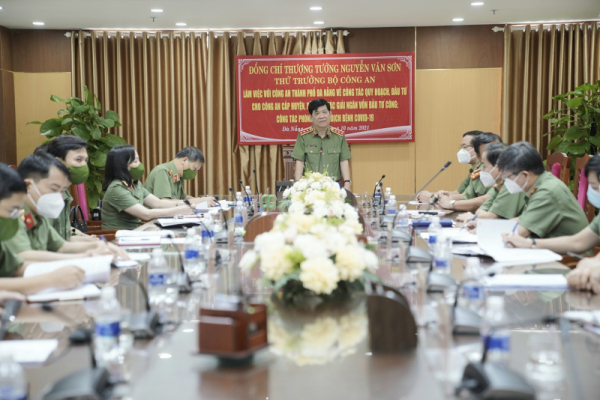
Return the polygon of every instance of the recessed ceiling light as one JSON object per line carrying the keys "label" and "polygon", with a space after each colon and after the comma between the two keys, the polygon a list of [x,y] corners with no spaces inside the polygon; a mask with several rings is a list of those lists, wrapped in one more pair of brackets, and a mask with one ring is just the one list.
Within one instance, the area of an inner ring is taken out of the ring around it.
{"label": "recessed ceiling light", "polygon": [[318,11],[322,10],[322,7],[318,6],[312,6],[314,7],[310,7],[310,10],[314,11]]}
{"label": "recessed ceiling light", "polygon": [[160,353],[158,354],[159,358],[164,359],[168,359],[172,357],[172,355],[168,353]]}
{"label": "recessed ceiling light", "polygon": [[314,24],[320,25],[324,24],[324,21],[314,21]]}
{"label": "recessed ceiling light", "polygon": [[0,10],[4,9],[2,8],[4,7],[0,6]]}
{"label": "recessed ceiling light", "polygon": [[161,13],[165,10],[161,9],[152,9],[149,11],[156,13]]}
{"label": "recessed ceiling light", "polygon": [[187,24],[183,22],[179,22],[175,24],[178,26],[186,26]]}
{"label": "recessed ceiling light", "polygon": [[482,6],[485,4],[482,2],[475,2],[471,3],[471,6]]}
{"label": "recessed ceiling light", "polygon": [[462,18],[455,18],[451,21],[456,22],[461,22],[465,20]]}
{"label": "recessed ceiling light", "polygon": [[33,22],[33,25],[40,26],[42,26],[46,24],[43,22]]}

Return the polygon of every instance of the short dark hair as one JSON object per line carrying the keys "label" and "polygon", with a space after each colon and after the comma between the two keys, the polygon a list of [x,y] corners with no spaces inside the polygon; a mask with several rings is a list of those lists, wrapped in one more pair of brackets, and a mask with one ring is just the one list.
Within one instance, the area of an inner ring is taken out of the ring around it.
{"label": "short dark hair", "polygon": [[70,181],[71,177],[68,168],[54,157],[46,152],[38,152],[28,156],[22,160],[18,167],[18,172],[22,179],[32,179],[37,182],[48,177],[51,167],[57,167]]}
{"label": "short dark hair", "polygon": [[493,143],[487,146],[482,154],[485,154],[488,161],[495,167],[500,156],[509,146],[504,143]]}
{"label": "short dark hair", "polygon": [[477,130],[473,130],[471,131],[465,132],[463,135],[463,139],[466,136],[477,136],[484,132]]}
{"label": "short dark hair", "polygon": [[316,99],[311,101],[308,105],[308,111],[309,115],[312,115],[314,111],[323,106],[326,106],[329,112],[331,110],[330,103],[329,103],[324,99]]}
{"label": "short dark hair", "polygon": [[190,162],[194,162],[199,161],[203,164],[205,163],[205,158],[202,152],[197,148],[193,146],[189,146],[184,148],[177,153],[176,158],[182,158],[187,157]]}
{"label": "short dark hair", "polygon": [[584,173],[586,177],[587,178],[590,172],[591,172],[595,173],[598,178],[600,179],[600,154],[598,154],[590,158],[584,169]]}
{"label": "short dark hair", "polygon": [[27,188],[25,183],[18,173],[6,164],[0,163],[0,200],[2,200],[10,197],[16,193],[27,193]]}
{"label": "short dark hair", "polygon": [[106,191],[113,180],[124,181],[128,186],[132,186],[133,180],[127,166],[135,160],[135,150],[134,146],[128,145],[119,145],[112,148],[108,153],[105,166],[105,178],[103,184],[103,191]]}
{"label": "short dark hair", "polygon": [[88,147],[88,143],[83,139],[77,136],[69,135],[62,135],[55,138],[46,144],[45,151],[52,155],[52,156],[60,158],[64,161],[69,151],[73,150],[77,150]]}
{"label": "short dark hair", "polygon": [[523,141],[512,144],[499,156],[498,163],[501,170],[514,174],[524,171],[529,171],[537,175],[541,175],[545,170],[544,164],[540,154],[530,143]]}
{"label": "short dark hair", "polygon": [[475,152],[479,158],[481,157],[480,150],[481,145],[487,144],[495,142],[502,143],[502,139],[496,134],[489,132],[485,132],[476,136],[473,140],[473,147]]}

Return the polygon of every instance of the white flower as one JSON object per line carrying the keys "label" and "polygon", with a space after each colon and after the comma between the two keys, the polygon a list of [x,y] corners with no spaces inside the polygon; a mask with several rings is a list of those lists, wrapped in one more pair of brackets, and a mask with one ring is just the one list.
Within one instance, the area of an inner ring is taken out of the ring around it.
{"label": "white flower", "polygon": [[331,255],[327,251],[325,247],[315,236],[307,234],[303,234],[297,236],[294,241],[293,246],[301,251],[306,259],[327,258]]}
{"label": "white flower", "polygon": [[288,227],[283,233],[286,243],[293,243],[297,235],[297,230],[293,227]]}
{"label": "white flower", "polygon": [[259,235],[255,238],[255,244],[254,249],[257,251],[262,253],[262,251],[268,249],[272,247],[282,247],[285,243],[284,235],[280,232],[272,230],[272,231],[263,233]]}
{"label": "white flower", "polygon": [[319,190],[323,189],[323,185],[322,184],[318,182],[315,182],[311,184],[311,188],[314,190]]}
{"label": "white flower", "polygon": [[346,189],[345,191],[344,188],[340,188],[339,191],[340,194],[343,200],[344,199],[347,197]]}
{"label": "white flower", "polygon": [[340,248],[344,246],[348,243],[348,239],[343,235],[339,233],[337,229],[332,227],[325,233],[321,239],[321,243],[330,254],[334,254],[338,252]]}
{"label": "white flower", "polygon": [[287,220],[288,226],[293,227],[300,233],[307,233],[312,226],[317,223],[318,220],[312,215],[294,214],[289,214]]}
{"label": "white flower", "polygon": [[253,250],[249,250],[249,251],[245,253],[241,260],[239,265],[243,272],[247,274],[248,273],[253,269],[256,263],[257,259],[257,253]]}
{"label": "white flower", "polygon": [[331,294],[332,291],[337,288],[337,283],[339,279],[338,271],[331,259],[322,257],[305,260],[301,264],[300,280],[305,288],[311,290],[317,294]]}
{"label": "white flower", "polygon": [[363,249],[362,248],[364,261],[366,268],[371,271],[369,272],[375,273],[378,267],[379,260],[376,254],[369,250]]}
{"label": "white flower", "polygon": [[271,248],[265,251],[261,252],[261,268],[266,278],[275,281],[279,280],[286,274],[292,272],[293,268],[293,264],[288,257],[292,249],[291,246],[286,245],[280,248]]}
{"label": "white flower", "polygon": [[361,248],[356,246],[347,246],[340,248],[336,254],[336,265],[338,269],[340,278],[342,280],[354,281],[361,276],[365,267],[364,260],[364,256]]}
{"label": "white flower", "polygon": [[292,193],[291,198],[292,202],[297,202],[301,201],[302,192],[294,192],[296,193]]}
{"label": "white flower", "polygon": [[290,195],[290,189],[288,188],[286,189],[285,189],[282,196],[285,198],[288,198]]}
{"label": "white flower", "polygon": [[306,181],[305,180],[301,180],[294,184],[294,187],[299,191],[304,191],[307,189],[308,185]]}
{"label": "white flower", "polygon": [[306,325],[300,335],[303,342],[301,352],[304,356],[311,357],[323,357],[328,355],[335,347],[340,331],[339,325],[335,319],[331,317],[320,317],[315,322]]}
{"label": "white flower", "polygon": [[293,214],[304,214],[305,212],[305,205],[300,202],[292,202],[288,209],[288,213]]}

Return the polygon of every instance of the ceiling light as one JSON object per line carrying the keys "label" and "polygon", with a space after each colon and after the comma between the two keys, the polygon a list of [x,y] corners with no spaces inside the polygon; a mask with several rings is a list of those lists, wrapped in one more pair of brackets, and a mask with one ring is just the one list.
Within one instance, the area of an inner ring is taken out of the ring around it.
{"label": "ceiling light", "polygon": [[4,9],[2,8],[4,7],[0,6],[0,10]]}
{"label": "ceiling light", "polygon": [[172,355],[168,353],[160,353],[158,354],[159,358],[164,359],[168,359],[172,357]]}
{"label": "ceiling light", "polygon": [[471,3],[471,6],[482,6],[485,4],[482,2],[475,2]]}
{"label": "ceiling light", "polygon": [[320,25],[324,24],[324,21],[314,21],[314,24]]}
{"label": "ceiling light", "polygon": [[163,9],[152,9],[149,11],[156,13],[162,13],[163,11]]}
{"label": "ceiling light", "polygon": [[187,24],[183,22],[179,22],[175,24],[178,26],[186,26]]}
{"label": "ceiling light", "polygon": [[33,25],[40,26],[42,26],[46,24],[43,22],[33,22]]}
{"label": "ceiling light", "polygon": [[461,22],[465,20],[462,18],[455,18],[451,21],[456,22]]}
{"label": "ceiling light", "polygon": [[310,10],[314,11],[318,11],[322,10],[322,7],[318,6],[312,6],[314,7],[310,7]]}

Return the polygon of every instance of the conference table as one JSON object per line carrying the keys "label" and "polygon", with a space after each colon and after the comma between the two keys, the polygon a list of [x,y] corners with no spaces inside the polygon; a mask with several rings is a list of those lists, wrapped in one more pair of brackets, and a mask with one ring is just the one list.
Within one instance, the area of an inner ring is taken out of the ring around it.
{"label": "conference table", "polygon": [[[454,389],[468,360],[480,357],[480,338],[476,336],[452,336],[449,320],[451,298],[443,294],[424,294],[424,289],[409,283],[415,269],[403,263],[396,264],[385,261],[386,245],[381,241],[379,273],[389,283],[390,275],[412,305],[419,326],[418,346],[415,351],[393,354],[375,354],[371,352],[366,327],[368,323],[364,298],[358,297],[348,315],[286,316],[286,309],[271,311],[269,318],[272,345],[257,352],[252,362],[244,366],[224,366],[213,356],[197,354],[199,306],[210,307],[216,296],[232,292],[237,281],[250,293],[268,300],[268,290],[247,277],[238,277],[235,262],[225,263],[188,294],[182,294],[169,311],[170,324],[166,326],[166,332],[150,340],[136,340],[122,367],[128,382],[116,386],[114,397],[132,399],[329,399],[425,399],[430,400],[455,398]],[[90,366],[90,351],[86,345],[69,345],[68,335],[79,325],[93,326],[92,316],[99,301],[56,303],[54,313],[41,310],[39,306],[28,305],[21,308],[9,339],[58,339],[59,347],[43,365],[26,366],[25,370],[30,388],[30,398],[35,399],[51,384],[65,375]],[[600,297],[581,292],[507,291],[495,294],[504,296],[506,313],[515,326],[511,331],[511,367],[522,373],[526,372],[532,344],[551,336],[559,338],[559,331],[541,322],[543,316],[557,316],[568,310],[600,309]],[[596,398],[600,392],[600,336],[573,326],[569,332],[576,367],[569,363],[570,357],[563,357],[567,379],[563,391],[554,398],[576,398],[576,388],[580,388],[586,398]],[[112,282],[123,307],[137,313],[145,308],[145,300],[136,282],[147,285],[147,262],[136,268],[113,271]],[[286,338],[299,346],[326,346],[337,338],[324,329],[321,336],[307,336],[307,326],[316,327],[333,321],[338,330],[338,343],[342,343],[342,334],[347,345],[324,358],[300,359],[294,346],[286,346]],[[503,273],[564,273],[569,269],[558,263],[510,267]],[[450,272],[456,280],[462,279],[466,259],[454,257]],[[178,265],[178,245],[163,245],[172,269]],[[232,261],[253,246],[250,242],[235,247]],[[414,244],[427,249],[427,244],[415,233]],[[410,195],[396,195],[399,202],[406,202]],[[342,330],[351,317],[353,330]],[[148,252],[152,249],[134,249],[138,252]],[[293,341],[303,337],[301,344]],[[456,218],[452,213],[444,218]]]}

